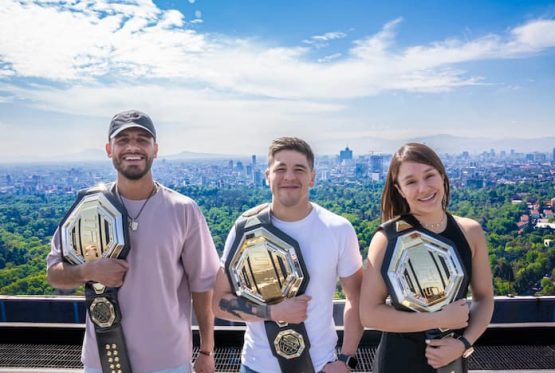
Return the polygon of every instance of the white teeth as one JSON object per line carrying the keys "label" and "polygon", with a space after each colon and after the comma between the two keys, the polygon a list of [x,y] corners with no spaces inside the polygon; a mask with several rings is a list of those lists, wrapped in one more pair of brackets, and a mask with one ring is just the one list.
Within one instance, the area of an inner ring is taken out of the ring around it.
{"label": "white teeth", "polygon": [[422,201],[428,201],[435,197],[435,193],[431,195],[428,197],[419,199]]}
{"label": "white teeth", "polygon": [[135,160],[139,160],[142,158],[139,156],[128,156],[124,157],[125,160],[129,160],[131,161]]}

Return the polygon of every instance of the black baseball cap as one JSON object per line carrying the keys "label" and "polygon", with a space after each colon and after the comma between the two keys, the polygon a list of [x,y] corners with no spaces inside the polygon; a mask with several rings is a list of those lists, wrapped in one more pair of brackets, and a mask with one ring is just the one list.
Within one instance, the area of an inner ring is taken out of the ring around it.
{"label": "black baseball cap", "polygon": [[109,132],[109,140],[113,139],[117,134],[129,128],[140,128],[148,132],[153,136],[154,140],[156,140],[156,131],[153,123],[150,117],[146,114],[140,111],[136,110],[128,110],[115,114],[110,123]]}

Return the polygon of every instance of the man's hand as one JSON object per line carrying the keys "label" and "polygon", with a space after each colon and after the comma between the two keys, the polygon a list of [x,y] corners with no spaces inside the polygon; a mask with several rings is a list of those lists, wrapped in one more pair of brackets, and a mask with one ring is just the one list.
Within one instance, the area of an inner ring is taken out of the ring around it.
{"label": "man's hand", "polygon": [[435,369],[445,366],[458,358],[465,352],[465,345],[459,340],[451,337],[447,337],[442,339],[432,339],[426,341],[427,345],[425,355],[428,361],[427,363]]}
{"label": "man's hand", "polygon": [[466,299],[461,299],[442,308],[442,310],[438,312],[441,320],[440,328],[453,329],[460,329],[464,328],[468,326],[469,312],[469,305]]}
{"label": "man's hand", "polygon": [[336,360],[336,361],[328,363],[325,365],[322,371],[325,373],[347,373],[351,372],[350,368],[342,361]]}
{"label": "man's hand", "polygon": [[271,319],[274,321],[284,322],[296,324],[303,322],[307,319],[307,313],[308,303],[311,299],[311,297],[307,295],[301,295],[283,301],[277,304],[271,306]]}
{"label": "man's hand", "polygon": [[199,373],[214,373],[215,371],[215,363],[213,353],[209,356],[201,353],[199,353],[195,361],[193,368],[194,372]]}
{"label": "man's hand", "polygon": [[125,274],[129,268],[128,264],[125,260],[106,258],[102,258],[94,261],[85,263],[83,270],[84,271],[83,276],[86,281],[93,281],[98,282],[108,287],[118,287],[122,286]]}

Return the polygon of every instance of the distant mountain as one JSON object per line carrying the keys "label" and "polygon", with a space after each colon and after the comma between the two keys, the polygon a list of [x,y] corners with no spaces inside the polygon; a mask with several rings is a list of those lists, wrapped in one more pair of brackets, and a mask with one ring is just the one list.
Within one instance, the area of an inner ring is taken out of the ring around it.
{"label": "distant mountain", "polygon": [[233,159],[246,158],[246,155],[229,155],[223,154],[203,153],[199,153],[187,151],[183,151],[177,154],[165,155],[159,155],[159,159],[176,160],[181,160],[179,159],[187,160],[216,159]]}
{"label": "distant mountain", "polygon": [[[508,153],[512,149],[519,153],[540,152],[545,152],[552,154],[555,144],[555,137],[533,138],[517,138],[495,139],[480,137],[462,137],[443,134],[431,136],[411,138],[403,140],[386,139],[375,137],[362,137],[345,141],[345,145],[341,144],[335,139],[314,145],[316,150],[321,149],[336,149],[330,155],[338,154],[340,150],[347,146],[354,150],[354,154],[358,156],[372,152],[387,153],[393,153],[403,144],[409,142],[419,142],[427,144],[439,153],[461,154],[464,150],[474,154],[494,149],[498,153],[503,150]],[[86,149],[77,153],[45,157],[29,156],[7,157],[0,158],[0,163],[28,163],[43,162],[47,163],[107,161],[107,157],[104,151],[99,149]],[[159,159],[174,160],[205,160],[248,159],[249,155],[229,154],[199,153],[184,151],[176,154],[159,155]],[[318,155],[324,155],[321,151]]]}
{"label": "distant mountain", "polygon": [[[555,145],[555,137],[549,137],[529,139],[517,138],[495,139],[480,137],[462,137],[442,134],[432,136],[409,138],[402,140],[396,140],[373,137],[363,137],[353,140],[349,140],[344,143],[354,150],[355,155],[367,154],[373,152],[393,153],[403,144],[409,142],[418,142],[427,144],[439,153],[461,154],[465,150],[472,154],[479,153],[493,149],[498,153],[503,150],[508,153],[512,148],[517,152],[523,153],[534,152],[547,152],[551,154]],[[332,140],[324,145],[326,149],[337,146],[337,140]],[[337,155],[344,146],[344,144],[337,149]]]}
{"label": "distant mountain", "polygon": [[81,152],[63,155],[47,156],[32,156],[28,155],[11,157],[3,157],[0,159],[0,163],[52,163],[75,162],[88,162],[105,161],[107,158],[105,151],[97,149],[86,149]]}
{"label": "distant mountain", "polygon": [[[94,149],[86,149],[80,152],[65,155],[47,156],[30,156],[4,157],[0,159],[0,163],[53,163],[76,162],[90,162],[107,161],[108,159],[104,150]],[[176,154],[164,155],[159,155],[159,159],[176,160],[199,160],[208,159],[212,160],[223,159],[238,159],[247,158],[247,155],[229,155],[221,154],[199,153],[184,151]]]}
{"label": "distant mountain", "polygon": [[436,136],[421,137],[408,140],[407,141],[423,142],[430,146],[440,153],[459,153],[466,151],[473,153],[479,153],[493,149],[498,153],[503,150],[508,153],[512,148],[517,152],[523,153],[532,152],[547,152],[551,153],[555,147],[555,137],[549,137],[529,139],[517,138],[495,139],[480,137],[473,138],[465,137],[460,137],[448,135],[434,135]]}

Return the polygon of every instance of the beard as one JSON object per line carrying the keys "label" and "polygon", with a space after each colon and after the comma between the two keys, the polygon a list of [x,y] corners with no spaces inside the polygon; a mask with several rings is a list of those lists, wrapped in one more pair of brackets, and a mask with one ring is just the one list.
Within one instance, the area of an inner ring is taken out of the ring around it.
{"label": "beard", "polygon": [[122,175],[129,180],[138,180],[145,176],[150,170],[152,166],[154,158],[146,157],[145,160],[145,166],[143,170],[138,166],[129,166],[126,168],[123,167],[120,160],[112,157],[113,164],[118,173]]}

